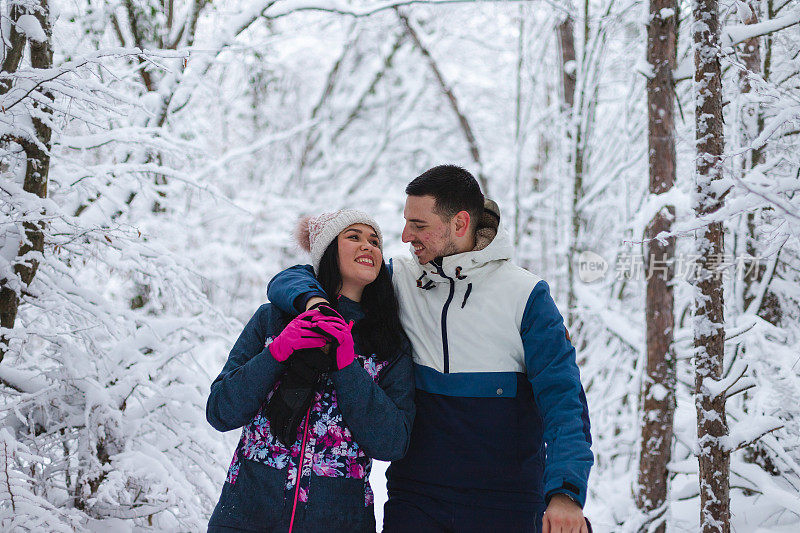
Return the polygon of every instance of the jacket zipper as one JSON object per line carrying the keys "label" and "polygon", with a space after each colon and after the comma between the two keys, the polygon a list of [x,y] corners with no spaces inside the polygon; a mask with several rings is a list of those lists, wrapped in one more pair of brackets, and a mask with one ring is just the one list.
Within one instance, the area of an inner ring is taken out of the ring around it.
{"label": "jacket zipper", "polygon": [[449,352],[447,336],[447,328],[446,324],[447,318],[447,312],[450,304],[454,296],[455,288],[455,283],[453,279],[445,275],[443,268],[437,265],[437,269],[440,275],[448,280],[450,285],[449,288],[449,295],[442,309],[441,321],[441,325],[443,349],[443,358],[444,372],[445,374],[449,373]]}
{"label": "jacket zipper", "polygon": [[301,447],[301,453],[299,458],[298,469],[296,477],[296,485],[290,524],[289,529],[289,533],[292,532],[299,492],[299,487],[302,474],[302,470],[307,440],[308,421],[310,416],[311,406],[309,406],[306,417],[303,434],[303,439]]}

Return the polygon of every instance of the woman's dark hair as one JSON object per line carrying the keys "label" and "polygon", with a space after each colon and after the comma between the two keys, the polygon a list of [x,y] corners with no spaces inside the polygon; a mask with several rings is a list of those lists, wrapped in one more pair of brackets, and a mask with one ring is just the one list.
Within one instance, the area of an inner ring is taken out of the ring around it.
{"label": "woman's dark hair", "polygon": [[[382,261],[378,277],[364,288],[360,303],[365,316],[355,324],[354,330],[363,344],[362,349],[375,354],[380,360],[390,360],[400,351],[406,339],[399,317],[399,305],[385,262]],[[321,259],[317,278],[335,310],[338,302],[338,296],[342,283],[342,278],[338,260],[338,235],[326,249]]]}

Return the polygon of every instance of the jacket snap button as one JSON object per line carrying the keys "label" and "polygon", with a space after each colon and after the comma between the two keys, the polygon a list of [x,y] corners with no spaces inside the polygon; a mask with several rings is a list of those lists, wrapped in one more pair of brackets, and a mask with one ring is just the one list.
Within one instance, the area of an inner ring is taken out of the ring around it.
{"label": "jacket snap button", "polygon": [[503,390],[502,388],[498,388],[496,392],[498,396],[503,394]]}

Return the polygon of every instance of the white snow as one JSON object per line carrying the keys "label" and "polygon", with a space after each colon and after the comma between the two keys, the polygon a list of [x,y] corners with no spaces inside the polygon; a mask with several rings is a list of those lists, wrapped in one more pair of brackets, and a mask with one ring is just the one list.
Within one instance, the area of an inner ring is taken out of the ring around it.
{"label": "white snow", "polygon": [[36,17],[30,14],[23,14],[18,18],[16,26],[17,30],[33,41],[42,42],[46,41],[47,37],[41,25]]}
{"label": "white snow", "polygon": [[[402,239],[405,184],[430,166],[450,161],[478,172],[461,125],[424,56],[404,37],[391,1],[304,0],[204,2],[194,33],[188,30],[196,1],[176,0],[170,28],[166,12],[141,12],[144,42],[132,44],[123,5],[114,10],[123,36],[120,42],[107,5],[52,1],[54,66],[31,69],[27,48],[0,101],[0,281],[23,294],[13,329],[0,330],[8,342],[0,370],[0,528],[51,531],[202,531],[219,496],[240,432],[217,433],[204,420],[207,393],[245,322],[266,299],[265,284],[281,268],[307,260],[290,238],[298,216],[349,206],[371,211],[383,226],[388,256],[408,253]],[[668,533],[699,531],[700,508],[697,455],[716,444],[734,450],[731,456],[732,531],[795,531],[800,528],[797,492],[800,482],[800,206],[800,109],[797,82],[797,0],[791,0],[775,19],[744,26],[751,9],[744,0],[731,3],[720,49],[705,45],[696,50],[704,61],[722,61],[725,140],[717,181],[696,182],[695,105],[705,99],[693,84],[695,50],[686,39],[705,25],[681,24],[675,94],[676,184],[666,193],[650,193],[647,84],[655,69],[645,60],[647,4],[626,1],[590,8],[590,54],[565,68],[578,81],[574,109],[565,105],[554,6],[529,3],[436,1],[398,6],[421,34],[475,135],[488,195],[499,202],[504,222],[515,229],[514,260],[547,281],[563,315],[577,318],[569,327],[590,409],[594,458],[586,510],[597,532],[636,532],[647,519],[634,505],[642,420],[655,417],[641,411],[649,326],[670,311],[663,302],[647,313],[645,275],[625,278],[617,267],[626,260],[641,268],[650,240],[675,237],[674,342],[675,391],[662,382],[648,387],[653,399],[676,398],[668,499],[664,515]],[[688,271],[710,244],[704,232],[714,222],[723,224],[725,263],[756,255],[758,279],[750,281],[727,268],[723,278],[724,320],[718,324],[692,315],[706,304]],[[726,340],[721,378],[703,377],[701,395],[727,395],[728,436],[715,439],[697,435],[697,420],[720,420],[716,411],[698,411],[695,393],[696,336],[722,331]],[[28,160],[22,146],[37,142],[34,117],[54,128],[46,200],[22,189]],[[736,43],[773,31],[770,73],[745,72]],[[584,155],[579,237],[571,240],[576,154]],[[382,523],[386,463],[374,462],[372,475],[377,523]],[[729,192],[715,214],[697,218],[693,209],[702,194]],[[18,259],[19,247],[32,226],[45,231],[44,250]],[[16,26],[33,44],[48,38],[34,15],[23,15]],[[591,276],[577,277],[571,311],[567,264],[582,253]],[[672,205],[675,215],[670,230],[648,236],[649,222]],[[38,261],[35,280],[26,288],[13,271],[20,259]],[[582,15],[576,11],[576,48],[581,51]],[[10,17],[0,16],[3,36],[10,36]],[[88,510],[77,509],[74,496],[87,496]],[[652,110],[655,119],[668,119],[664,106]],[[93,494],[88,478],[105,475]],[[142,70],[149,74],[153,91],[145,90]],[[659,17],[676,17],[675,9],[664,8]],[[100,462],[98,445],[109,453]]]}

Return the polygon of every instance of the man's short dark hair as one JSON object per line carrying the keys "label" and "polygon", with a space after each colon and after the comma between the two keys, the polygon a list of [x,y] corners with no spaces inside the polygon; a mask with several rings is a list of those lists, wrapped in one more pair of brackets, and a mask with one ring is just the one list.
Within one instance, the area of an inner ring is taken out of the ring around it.
{"label": "man's short dark hair", "polygon": [[435,206],[434,211],[445,220],[449,221],[456,214],[461,211],[468,211],[471,220],[470,225],[473,232],[483,213],[484,205],[484,198],[477,181],[466,169],[453,165],[441,165],[429,169],[409,183],[405,190],[407,195],[416,196],[433,196],[435,200]]}

